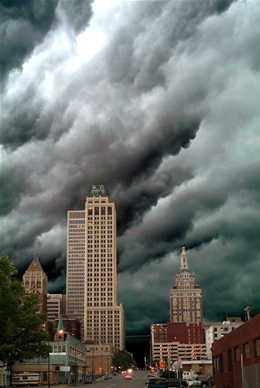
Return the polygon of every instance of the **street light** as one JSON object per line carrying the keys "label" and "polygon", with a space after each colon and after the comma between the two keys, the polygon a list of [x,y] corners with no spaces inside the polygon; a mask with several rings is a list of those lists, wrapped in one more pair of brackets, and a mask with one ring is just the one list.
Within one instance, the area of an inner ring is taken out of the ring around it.
{"label": "street light", "polygon": [[76,387],[76,372],[77,368],[76,359],[76,354],[77,348],[75,343],[75,371],[74,384]]}
{"label": "street light", "polygon": [[94,380],[94,346],[92,349],[92,383]]}
{"label": "street light", "polygon": [[50,353],[49,351],[48,358],[48,373],[47,377],[48,383],[48,388],[50,388]]}

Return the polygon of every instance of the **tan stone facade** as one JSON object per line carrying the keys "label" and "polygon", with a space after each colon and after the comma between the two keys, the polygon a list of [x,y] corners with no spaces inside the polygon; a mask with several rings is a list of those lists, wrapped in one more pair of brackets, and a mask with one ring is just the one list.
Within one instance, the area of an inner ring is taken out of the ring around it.
{"label": "tan stone facade", "polygon": [[116,210],[114,202],[110,202],[105,193],[103,186],[92,186],[91,195],[86,197],[85,210],[73,211],[68,211],[67,246],[67,312],[68,316],[76,316],[82,322],[82,336],[85,341],[93,340],[97,344],[106,344],[111,345],[117,350],[123,350],[125,346],[125,330],[124,313],[122,305],[117,305],[117,277]]}
{"label": "tan stone facade", "polygon": [[190,273],[188,265],[187,255],[184,247],[183,246],[181,256],[181,264],[180,273],[176,275],[175,285],[172,286],[170,290],[170,322],[187,322],[194,323],[203,321],[202,302],[202,291],[199,286],[195,283],[194,274]]}
{"label": "tan stone facade", "polygon": [[30,294],[33,293],[38,294],[39,300],[39,313],[47,313],[47,299],[48,283],[48,279],[38,259],[37,254],[35,254],[34,259],[23,276],[23,282],[26,292]]}

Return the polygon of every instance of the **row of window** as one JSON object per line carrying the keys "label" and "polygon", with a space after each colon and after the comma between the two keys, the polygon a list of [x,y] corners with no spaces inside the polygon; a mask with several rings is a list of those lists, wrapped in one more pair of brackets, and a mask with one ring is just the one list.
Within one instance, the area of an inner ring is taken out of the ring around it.
{"label": "row of window", "polygon": [[[119,319],[101,319],[100,322],[102,323],[99,323],[103,326],[105,325],[109,322],[108,326],[112,326],[112,323],[118,323],[118,324],[120,323]],[[93,325],[93,324],[92,320],[87,319],[89,320],[87,320],[87,325],[88,327],[92,325]],[[98,320],[94,319],[95,325],[96,326],[97,326],[96,323],[99,322]]]}
{"label": "row of window", "polygon": [[113,305],[113,303],[112,302],[104,303],[106,302],[94,303],[89,302],[88,304],[87,302],[87,307],[97,307],[101,306],[103,307],[107,306],[112,307]]}
{"label": "row of window", "polygon": [[[241,351],[241,347],[237,346],[235,348],[228,350],[227,354],[228,360],[228,372],[232,372],[233,368],[233,362],[237,363],[241,362],[241,355],[243,358],[243,360],[249,360],[251,356],[250,351],[250,346],[249,342],[242,344],[242,354]],[[224,370],[223,353],[219,355],[214,357],[213,360],[213,369],[215,374],[223,373],[227,371]],[[252,356],[256,357],[260,357],[260,338],[258,338],[253,341],[253,350],[254,354]]]}
{"label": "row of window", "polygon": [[103,206],[99,207],[95,206],[93,210],[93,207],[89,206],[87,210],[89,216],[93,215],[98,215],[105,216],[107,213],[107,215],[111,215],[113,214],[111,206],[105,207]]}
{"label": "row of window", "polygon": [[[30,281],[26,281],[25,284],[25,286],[29,286],[29,284],[34,285],[36,284],[36,282],[35,281],[31,281],[31,283],[28,282]],[[37,281],[37,282],[37,286],[41,286],[42,282],[41,281]]]}
{"label": "row of window", "polygon": [[[109,244],[105,247],[108,249],[88,249],[87,252],[90,253],[98,253],[103,252],[101,253],[110,252],[110,253],[114,250],[110,249],[113,247],[112,244]],[[88,245],[88,248],[91,248],[92,246],[93,245]]]}

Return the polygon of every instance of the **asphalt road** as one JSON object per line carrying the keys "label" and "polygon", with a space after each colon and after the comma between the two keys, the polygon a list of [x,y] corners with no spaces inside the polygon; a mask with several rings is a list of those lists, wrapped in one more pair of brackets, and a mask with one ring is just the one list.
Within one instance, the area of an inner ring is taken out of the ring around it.
{"label": "asphalt road", "polygon": [[96,380],[91,384],[82,384],[77,382],[76,386],[74,385],[54,385],[50,388],[77,388],[75,387],[82,388],[146,388],[145,382],[149,376],[149,371],[137,371],[133,370],[132,375],[132,380],[125,380],[125,374],[121,375],[114,376],[109,380],[104,380],[104,376]]}
{"label": "asphalt road", "polygon": [[[125,380],[125,375],[122,375],[112,376],[112,379],[108,380],[105,380],[102,378],[98,380],[95,380],[92,384],[88,384],[82,385],[78,382],[76,386],[79,388],[83,388],[81,387],[88,388],[145,388],[145,380],[147,379],[149,372],[147,371],[135,371],[135,369],[132,373],[132,380]],[[63,385],[59,387],[67,387]]]}

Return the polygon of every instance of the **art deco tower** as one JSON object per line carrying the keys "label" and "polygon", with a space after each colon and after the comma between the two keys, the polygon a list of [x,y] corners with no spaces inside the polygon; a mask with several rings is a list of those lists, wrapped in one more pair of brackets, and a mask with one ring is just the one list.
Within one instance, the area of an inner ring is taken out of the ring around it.
{"label": "art deco tower", "polygon": [[175,285],[172,286],[170,290],[170,322],[182,322],[197,323],[202,322],[203,318],[202,311],[202,292],[199,286],[195,284],[194,274],[190,273],[189,270],[187,256],[185,249],[183,246],[181,256],[181,260],[180,273],[176,275]]}
{"label": "art deco tower", "polygon": [[105,192],[104,186],[97,185],[92,187],[90,195],[86,197],[85,210],[73,211],[68,211],[67,244],[67,315],[77,317],[82,323],[84,340],[93,340],[98,344],[106,344],[113,345],[116,350],[123,350],[125,347],[125,330],[124,313],[122,305],[117,305],[117,277],[116,210],[114,202],[109,202],[109,199]]}
{"label": "art deco tower", "polygon": [[44,312],[47,313],[47,299],[48,283],[48,279],[39,261],[36,252],[34,258],[27,270],[23,276],[23,284],[27,293],[35,293],[39,295],[39,312],[42,313]]}

